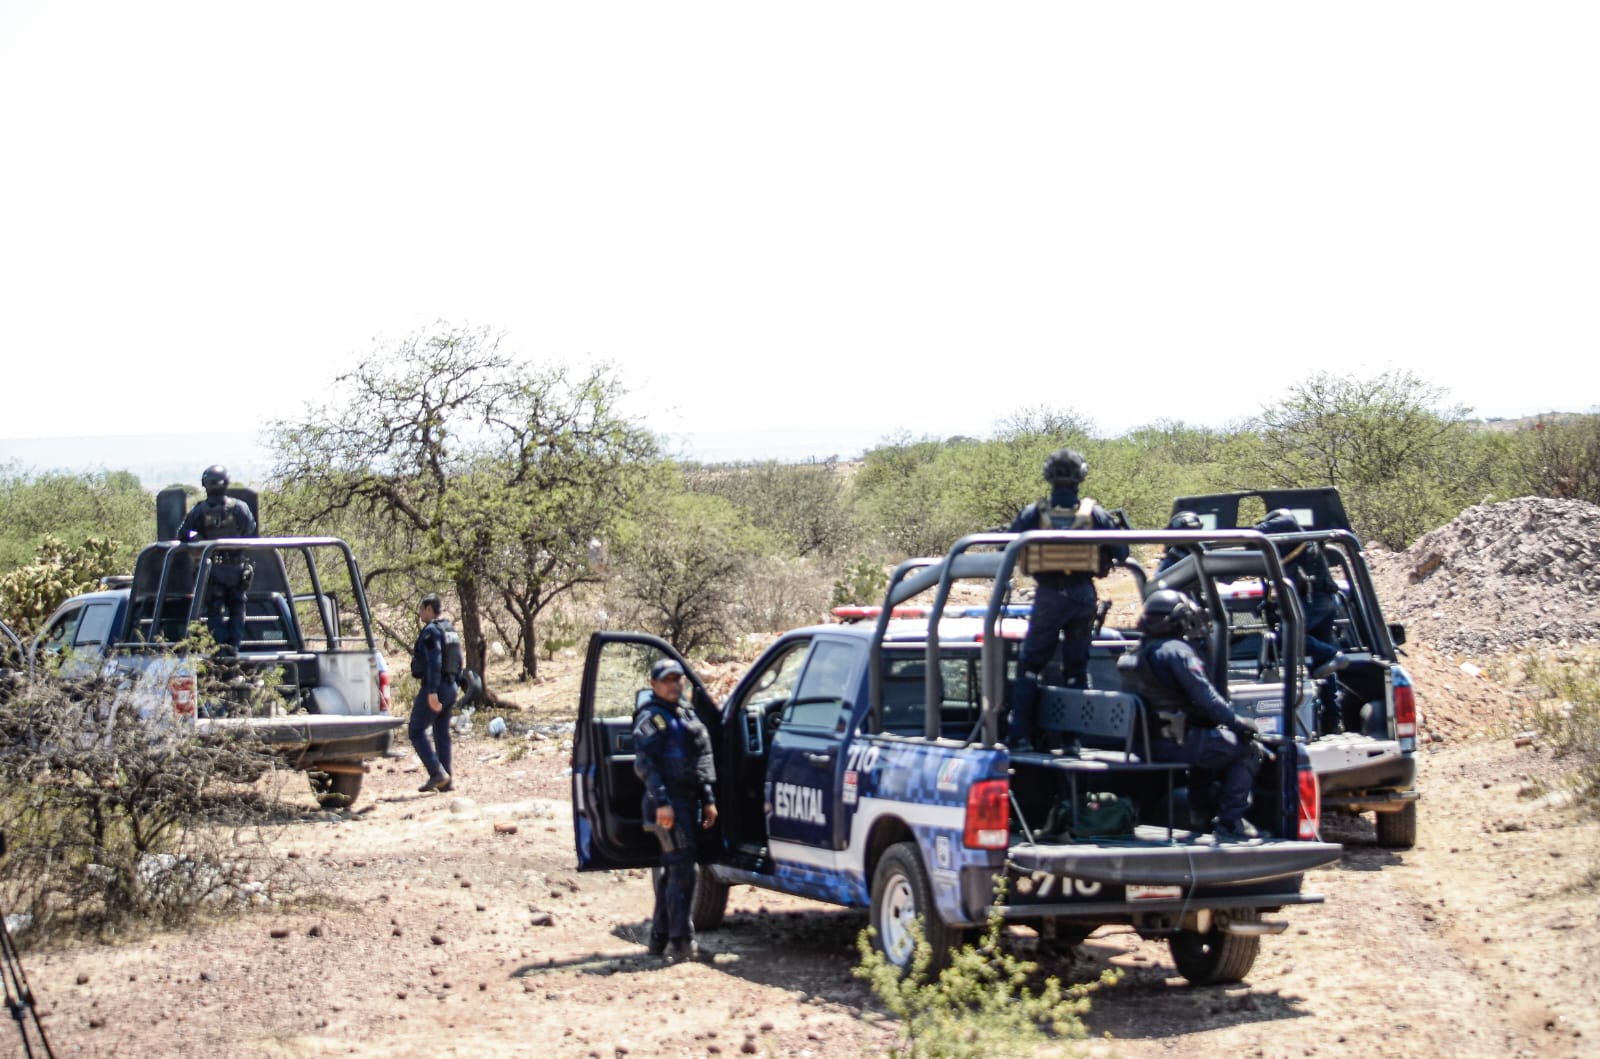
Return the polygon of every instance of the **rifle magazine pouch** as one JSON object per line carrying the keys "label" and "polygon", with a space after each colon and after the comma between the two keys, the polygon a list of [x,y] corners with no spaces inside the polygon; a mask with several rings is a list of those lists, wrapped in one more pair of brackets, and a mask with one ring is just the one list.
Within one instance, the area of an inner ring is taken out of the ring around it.
{"label": "rifle magazine pouch", "polygon": [[1092,544],[1063,542],[1040,542],[1027,545],[1023,551],[1020,564],[1023,574],[1032,576],[1041,573],[1060,573],[1065,574],[1084,573],[1097,575],[1101,570],[1100,546]]}

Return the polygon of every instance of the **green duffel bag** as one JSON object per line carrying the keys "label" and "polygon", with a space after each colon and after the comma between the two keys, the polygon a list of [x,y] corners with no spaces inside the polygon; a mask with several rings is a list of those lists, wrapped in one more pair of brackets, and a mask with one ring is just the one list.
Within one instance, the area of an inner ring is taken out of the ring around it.
{"label": "green duffel bag", "polygon": [[1137,823],[1138,813],[1136,804],[1129,799],[1110,792],[1081,793],[1075,815],[1070,799],[1064,797],[1052,809],[1043,828],[1036,834],[1040,839],[1053,842],[1068,842],[1096,837],[1131,835]]}

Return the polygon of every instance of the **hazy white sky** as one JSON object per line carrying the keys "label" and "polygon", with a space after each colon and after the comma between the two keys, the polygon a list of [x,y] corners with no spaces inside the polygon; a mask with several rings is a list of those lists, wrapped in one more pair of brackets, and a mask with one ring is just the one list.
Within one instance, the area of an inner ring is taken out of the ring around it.
{"label": "hazy white sky", "polygon": [[612,363],[633,392],[631,408],[658,431],[839,429],[986,434],[1003,414],[1038,404],[1088,413],[1107,435],[1163,417],[1212,424],[1255,412],[1303,371],[1411,369],[1486,417],[1600,406],[1600,5],[1480,3],[756,3],[41,2],[0,0],[0,333],[6,401],[0,437],[249,429],[299,408],[362,352],[438,320],[505,330],[509,347],[533,359]]}

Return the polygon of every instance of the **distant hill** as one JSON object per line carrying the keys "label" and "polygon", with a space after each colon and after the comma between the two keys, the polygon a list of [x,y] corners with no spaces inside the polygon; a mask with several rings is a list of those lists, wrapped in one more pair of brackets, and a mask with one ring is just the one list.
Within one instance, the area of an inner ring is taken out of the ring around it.
{"label": "distant hill", "polygon": [[174,483],[197,484],[203,468],[218,463],[226,465],[234,482],[249,485],[263,481],[271,469],[271,458],[250,432],[199,432],[190,434],[111,435],[50,438],[0,439],[0,461],[26,471],[79,473],[101,471],[127,471],[136,475],[144,486],[153,491]]}
{"label": "distant hill", "polygon": [[[202,469],[216,462],[227,466],[235,483],[258,486],[271,473],[271,455],[251,432],[199,432],[187,434],[116,435],[50,438],[0,439],[0,462],[27,471],[80,473],[102,471],[130,471],[151,491],[176,483],[197,485]],[[670,454],[689,461],[724,462],[776,460],[790,462],[855,459],[882,440],[879,432],[871,429],[822,429],[810,430],[712,431],[669,433],[662,438]]]}

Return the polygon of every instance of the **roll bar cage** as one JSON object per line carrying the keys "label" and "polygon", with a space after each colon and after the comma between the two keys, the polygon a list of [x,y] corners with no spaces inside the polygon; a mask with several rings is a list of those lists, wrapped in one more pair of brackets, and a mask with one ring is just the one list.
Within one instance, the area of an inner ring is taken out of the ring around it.
{"label": "roll bar cage", "polygon": [[[945,556],[907,559],[892,572],[871,643],[869,666],[869,707],[874,729],[881,727],[884,643],[894,607],[934,587],[937,592],[928,613],[925,646],[925,739],[940,739],[943,690],[939,664],[941,623],[956,580],[987,580],[992,583],[980,631],[982,742],[998,743],[1000,718],[1005,702],[1005,641],[999,634],[1006,601],[1023,550],[1031,544],[1055,542],[1100,545],[1149,544],[1184,548],[1199,571],[1205,606],[1226,633],[1226,609],[1212,577],[1225,574],[1242,552],[1255,552],[1249,559],[1255,576],[1266,576],[1282,606],[1285,634],[1285,674],[1298,673],[1304,661],[1303,614],[1298,594],[1290,589],[1274,543],[1289,539],[1330,537],[1328,532],[1268,537],[1254,530],[1033,530],[1020,533],[977,533],[958,539]],[[1215,684],[1226,695],[1225,652],[1211,650]],[[1285,717],[1294,716],[1298,681],[1286,678],[1283,692]],[[1142,594],[1147,594],[1153,582],[1131,558],[1121,565],[1136,577]],[[1330,535],[1346,537],[1359,550],[1353,536],[1344,530]]]}

